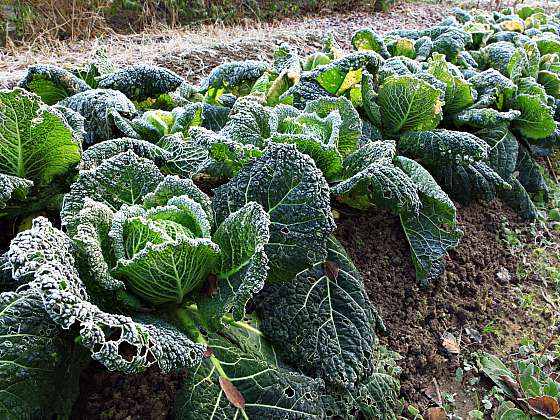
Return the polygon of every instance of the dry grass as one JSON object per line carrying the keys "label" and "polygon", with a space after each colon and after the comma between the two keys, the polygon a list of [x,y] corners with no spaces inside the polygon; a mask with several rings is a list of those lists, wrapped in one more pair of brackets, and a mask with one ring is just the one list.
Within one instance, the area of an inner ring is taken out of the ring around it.
{"label": "dry grass", "polygon": [[44,42],[38,40],[31,44],[11,47],[0,52],[0,87],[10,87],[24,76],[27,66],[36,63],[45,63],[57,65],[72,64],[87,62],[97,47],[106,46],[113,61],[120,66],[141,63],[159,65],[172,69],[192,82],[196,82],[206,75],[212,67],[225,61],[250,59],[268,60],[276,46],[283,42],[287,42],[297,47],[301,53],[306,54],[319,49],[321,40],[329,31],[333,32],[343,47],[348,48],[351,35],[357,28],[370,27],[382,33],[393,29],[421,27],[434,24],[450,12],[450,6],[416,3],[400,3],[389,13],[366,13],[338,14],[327,13],[323,16],[284,20],[271,23],[248,21],[232,26],[219,24],[205,25],[195,29],[181,29],[158,26],[150,27],[149,31],[128,35],[112,34],[86,41]]}

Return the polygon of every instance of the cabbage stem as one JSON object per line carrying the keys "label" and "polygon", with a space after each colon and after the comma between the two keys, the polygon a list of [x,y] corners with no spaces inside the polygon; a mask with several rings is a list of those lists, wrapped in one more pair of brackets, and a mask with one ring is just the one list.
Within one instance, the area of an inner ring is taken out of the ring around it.
{"label": "cabbage stem", "polygon": [[[197,343],[208,347],[208,343],[204,337],[200,332],[195,326],[193,321],[184,308],[177,308],[176,313],[177,318],[187,334]],[[228,376],[223,369],[219,360],[212,354],[209,359],[213,365],[220,376],[224,378],[229,380]]]}

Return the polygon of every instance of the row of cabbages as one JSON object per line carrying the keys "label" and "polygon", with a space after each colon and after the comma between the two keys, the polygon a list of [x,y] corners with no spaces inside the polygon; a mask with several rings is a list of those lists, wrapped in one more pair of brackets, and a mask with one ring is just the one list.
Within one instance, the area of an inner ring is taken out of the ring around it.
{"label": "row of cabbages", "polygon": [[[457,10],[455,15],[428,29],[395,31],[383,37],[366,28],[352,36],[353,52],[345,53],[330,34],[320,51],[302,58],[289,44],[278,47],[271,63],[248,61],[218,65],[197,87],[165,68],[144,66],[116,68],[101,49],[90,64],[75,67],[31,66],[17,89],[0,92],[0,221],[25,226],[36,215],[31,227],[16,236],[1,259],[0,348],[0,411],[4,418],[67,416],[77,396],[79,372],[91,357],[110,369],[135,374],[156,363],[163,371],[190,368],[175,404],[176,418],[310,419],[315,418],[392,418],[399,390],[397,356],[377,345],[376,332],[385,330],[365,291],[363,281],[333,233],[335,229],[331,200],[360,209],[379,208],[399,216],[409,244],[418,282],[425,287],[439,277],[444,268],[442,257],[460,241],[455,206],[447,194],[462,202],[499,197],[528,220],[538,217],[538,206],[547,199],[547,185],[535,157],[547,155],[559,146],[560,50],[560,19],[526,6],[515,14]],[[200,190],[208,180],[218,188]]]}

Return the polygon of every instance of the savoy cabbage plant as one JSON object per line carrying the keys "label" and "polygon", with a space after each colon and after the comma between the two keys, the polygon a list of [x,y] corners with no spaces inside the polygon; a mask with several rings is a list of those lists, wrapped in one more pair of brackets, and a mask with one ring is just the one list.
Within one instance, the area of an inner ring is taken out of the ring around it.
{"label": "savoy cabbage plant", "polygon": [[189,369],[173,408],[176,418],[312,419],[328,418],[392,419],[399,391],[397,356],[378,345],[376,334],[385,327],[368,298],[361,275],[337,240],[332,207],[383,210],[399,218],[409,245],[418,283],[427,287],[443,274],[445,256],[461,239],[455,202],[501,199],[527,220],[539,217],[538,206],[548,198],[548,187],[538,160],[560,149],[560,18],[526,6],[517,13],[455,10],[454,15],[431,27],[380,34],[366,27],[351,37],[352,52],[345,52],[330,33],[319,51],[303,57],[288,43],[277,47],[270,62],[242,61],[217,65],[197,87],[170,70],[155,66],[115,67],[104,48],[96,52],[92,61],[80,66],[33,65],[16,89],[0,91],[0,223],[25,222],[0,258],[0,410],[3,419],[67,417],[76,396],[80,370],[93,358],[111,370],[137,374],[155,364],[164,372]]}

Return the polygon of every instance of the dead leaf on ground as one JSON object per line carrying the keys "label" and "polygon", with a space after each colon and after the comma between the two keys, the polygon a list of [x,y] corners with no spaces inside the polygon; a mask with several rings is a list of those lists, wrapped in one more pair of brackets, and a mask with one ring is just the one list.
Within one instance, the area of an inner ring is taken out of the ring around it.
{"label": "dead leaf on ground", "polygon": [[424,391],[425,395],[429,398],[439,406],[440,406],[444,403],[443,402],[439,386],[436,379],[434,378],[433,378],[431,383],[430,384]]}
{"label": "dead leaf on ground", "polygon": [[521,392],[519,383],[514,379],[507,375],[501,375],[497,378],[509,387],[512,392],[513,396],[518,399],[521,399],[523,396]]}
{"label": "dead leaf on ground", "polygon": [[447,419],[447,415],[444,409],[440,407],[431,407],[426,410],[424,417],[427,420],[445,420]]}
{"label": "dead leaf on ground", "polygon": [[450,353],[456,355],[460,353],[460,346],[458,341],[453,334],[449,333],[450,332],[445,332],[442,336],[441,338],[443,347]]}
{"label": "dead leaf on ground", "polygon": [[219,381],[220,386],[230,403],[237,408],[242,409],[245,407],[245,400],[243,396],[239,390],[235,386],[232,382],[225,378],[220,376]]}
{"label": "dead leaf on ground", "polygon": [[528,405],[531,410],[535,413],[549,419],[556,418],[560,411],[560,406],[557,400],[550,396],[542,396],[538,397],[528,398],[524,400]]}
{"label": "dead leaf on ground", "polygon": [[473,328],[467,327],[464,330],[466,334],[478,344],[481,344],[482,342],[482,336],[479,331]]}

